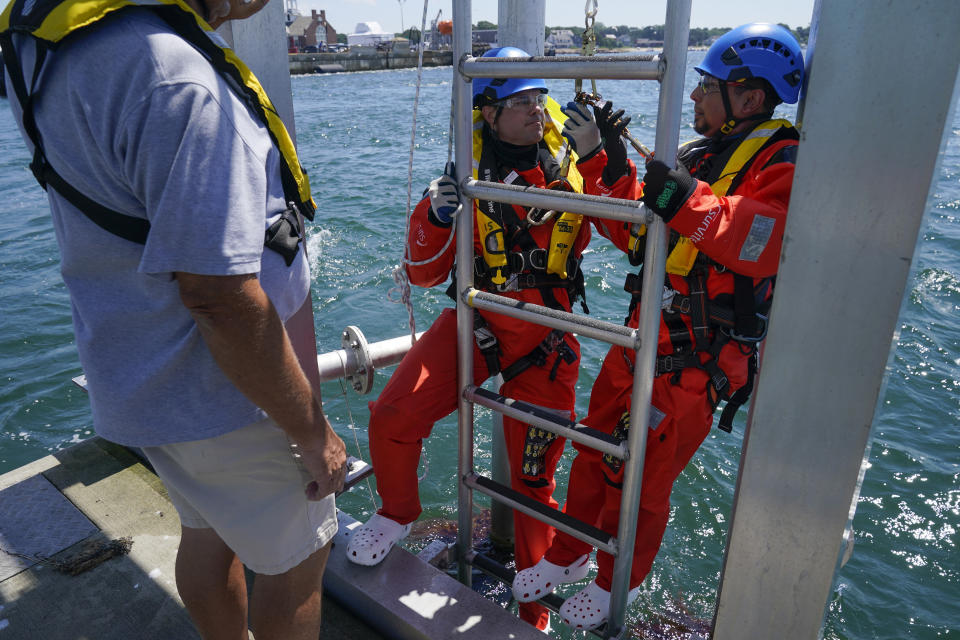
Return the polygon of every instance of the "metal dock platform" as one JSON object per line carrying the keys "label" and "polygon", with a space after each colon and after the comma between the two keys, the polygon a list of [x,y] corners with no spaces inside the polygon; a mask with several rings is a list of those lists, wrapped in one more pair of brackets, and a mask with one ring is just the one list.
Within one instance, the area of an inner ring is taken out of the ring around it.
{"label": "metal dock platform", "polygon": [[[175,589],[174,562],[180,534],[179,520],[161,482],[143,462],[129,450],[95,437],[0,476],[0,636],[4,640],[130,640],[190,640],[199,638]],[[351,565],[344,556],[345,539],[359,523],[341,513],[341,527],[326,571],[322,639],[378,640],[382,638],[543,639],[543,635],[496,605],[406,551],[396,549],[379,568]],[[101,561],[86,571],[71,576],[54,565],[81,564],[92,551],[129,537],[129,552]]]}

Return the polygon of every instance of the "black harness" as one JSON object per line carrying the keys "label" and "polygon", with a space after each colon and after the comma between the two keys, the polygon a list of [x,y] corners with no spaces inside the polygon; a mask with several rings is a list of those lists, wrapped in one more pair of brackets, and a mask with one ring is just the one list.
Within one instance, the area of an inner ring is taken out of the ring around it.
{"label": "black harness", "polygon": [[[12,87],[22,108],[23,128],[35,148],[30,168],[41,188],[52,187],[65,199],[99,227],[119,237],[141,245],[146,243],[150,228],[149,220],[119,212],[102,205],[79,191],[66,181],[49,163],[43,149],[43,143],[34,118],[33,105],[38,92],[37,80],[52,44],[39,38],[32,39],[36,44],[36,60],[31,78],[28,85],[13,45],[12,34],[7,32],[0,37],[4,63],[10,76]],[[173,30],[199,49],[215,68],[224,76],[254,113],[262,116],[263,108],[253,90],[246,86],[237,68],[228,62],[224,50],[217,46],[190,16],[175,6],[157,6],[150,8],[168,23]],[[282,255],[288,267],[292,264],[304,234],[302,216],[313,221],[315,210],[313,204],[300,198],[295,180],[286,163],[280,162],[281,178],[288,207],[265,232],[265,246]],[[29,32],[41,22],[43,15],[23,19],[24,24],[11,26],[11,30]],[[277,140],[270,132],[275,144]]]}
{"label": "black harness", "polygon": [[[707,393],[711,407],[715,409],[721,400],[727,401],[718,423],[718,428],[730,433],[736,412],[751,396],[758,365],[758,347],[766,335],[775,277],[764,278],[755,283],[753,278],[733,272],[734,293],[708,297],[707,285],[710,269],[719,272],[730,271],[700,251],[686,279],[689,295],[675,294],[669,306],[661,312],[673,349],[671,354],[657,356],[655,376],[671,375],[673,383],[678,384],[683,370],[693,368],[704,370],[708,375]],[[719,174],[737,148],[736,139],[718,150],[716,140],[705,139],[685,146],[678,157],[678,166],[688,167],[692,175],[711,184],[723,177]],[[718,363],[721,351],[730,342],[734,343],[748,359],[747,382],[731,395],[729,379]],[[641,299],[642,267],[640,272],[627,275],[624,289],[632,295],[627,322]],[[736,190],[754,160],[760,155],[759,150],[741,169],[730,184],[728,194]],[[760,150],[784,139],[797,139],[795,131],[780,129]],[[633,264],[642,264],[644,243],[639,243],[638,252],[630,257]],[[678,232],[670,230],[669,250],[673,249],[681,236]],[[792,156],[770,161],[792,161]]]}
{"label": "black harness", "polygon": [[[579,300],[584,313],[589,313],[585,298],[584,280],[579,258],[570,255],[567,262],[568,279],[546,272],[548,250],[537,245],[529,230],[530,226],[520,219],[511,204],[479,199],[476,204],[503,228],[507,263],[504,273],[508,284],[502,288],[492,282],[493,273],[482,256],[474,256],[474,276],[476,289],[499,293],[508,290],[536,289],[540,292],[544,306],[559,310],[563,309],[553,289],[566,289],[571,304]],[[556,329],[551,331],[538,346],[506,367],[501,367],[500,356],[502,352],[497,338],[479,311],[474,309],[474,337],[479,350],[485,359],[490,377],[500,373],[506,382],[533,366],[544,366],[550,354],[556,352],[557,356],[549,375],[550,380],[555,380],[560,363],[574,364],[578,358],[565,339],[566,333]],[[501,182],[511,173],[498,159],[496,149],[503,145],[493,138],[485,125],[483,132],[483,146],[478,167],[478,176],[484,181]],[[543,141],[537,148],[536,161],[542,168],[547,184],[560,176],[560,168]],[[456,300],[457,287],[454,267],[452,282],[446,293]],[[518,175],[512,184],[520,186],[531,186]]]}

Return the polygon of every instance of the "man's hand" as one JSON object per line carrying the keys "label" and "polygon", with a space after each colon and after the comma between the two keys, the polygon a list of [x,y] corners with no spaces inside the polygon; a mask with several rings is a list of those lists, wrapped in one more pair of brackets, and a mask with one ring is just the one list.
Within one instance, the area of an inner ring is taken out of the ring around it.
{"label": "man's hand", "polygon": [[322,435],[300,444],[296,448],[302,463],[313,479],[305,489],[308,500],[316,501],[322,499],[328,495],[337,493],[342,489],[347,470],[347,461],[346,449],[343,441],[333,430],[325,416],[320,415],[324,425]]}
{"label": "man's hand", "polygon": [[183,304],[190,312],[204,341],[221,370],[248,399],[267,413],[297,446],[297,452],[313,480],[306,488],[308,499],[320,499],[342,487],[346,471],[345,445],[333,430],[324,414],[319,393],[315,393],[301,366],[280,318],[260,284],[257,274],[214,276],[178,272],[176,276]]}
{"label": "man's hand", "polygon": [[562,134],[569,142],[574,151],[578,154],[580,162],[595,155],[602,148],[601,133],[593,116],[585,106],[575,102],[570,102],[560,110],[568,117],[564,124]]}
{"label": "man's hand", "polygon": [[455,166],[449,162],[443,175],[430,183],[428,190],[431,206],[435,216],[440,223],[447,224],[451,223],[452,219],[460,205],[460,197],[458,184],[455,175]]}
{"label": "man's hand", "polygon": [[613,105],[611,101],[606,101],[602,107],[594,107],[597,125],[604,141],[604,149],[607,155],[607,163],[602,176],[604,183],[611,187],[619,179],[628,173],[626,144],[622,137],[623,132],[631,120],[629,116],[623,118],[624,112],[623,108],[612,113]]}
{"label": "man's hand", "polygon": [[206,5],[208,12],[207,22],[215,29],[225,22],[232,20],[240,20],[245,19],[260,11],[267,4],[268,0],[198,0]]}
{"label": "man's hand", "polygon": [[642,201],[655,213],[667,222],[671,220],[694,192],[698,181],[687,172],[683,170],[672,170],[664,163],[658,160],[652,160],[645,165],[647,171],[643,179],[644,183]]}

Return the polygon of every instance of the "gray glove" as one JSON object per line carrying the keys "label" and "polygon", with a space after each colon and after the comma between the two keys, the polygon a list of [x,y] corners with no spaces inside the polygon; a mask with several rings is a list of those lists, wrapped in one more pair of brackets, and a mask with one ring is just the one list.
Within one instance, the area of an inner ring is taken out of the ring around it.
{"label": "gray glove", "polygon": [[432,209],[438,221],[445,224],[449,224],[460,206],[459,190],[455,175],[455,165],[451,162],[446,167],[443,175],[429,183],[428,194]]}
{"label": "gray glove", "polygon": [[579,160],[582,161],[596,154],[602,146],[601,134],[591,110],[582,105],[575,102],[570,102],[561,110],[568,117],[564,124],[562,134],[569,142],[574,151],[579,155]]}

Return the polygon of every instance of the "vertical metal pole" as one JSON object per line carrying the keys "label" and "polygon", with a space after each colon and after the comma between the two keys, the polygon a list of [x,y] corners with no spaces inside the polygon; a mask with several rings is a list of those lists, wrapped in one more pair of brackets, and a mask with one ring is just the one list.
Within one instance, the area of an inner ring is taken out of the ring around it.
{"label": "vertical metal pole", "polygon": [[[636,355],[631,403],[629,438],[630,459],[626,463],[617,539],[619,552],[615,561],[611,587],[611,600],[606,637],[617,637],[622,630],[625,617],[642,483],[643,472],[661,309],[660,304],[667,250],[667,230],[662,220],[655,216],[653,222],[647,226],[639,330],[642,343]],[[663,57],[667,70],[661,81],[655,150],[655,155],[670,166],[675,163],[678,144],[691,7],[691,0],[669,0],[667,7]]]}
{"label": "vertical metal pole", "polygon": [[[458,384],[461,392],[458,399],[458,534],[457,538],[458,566],[458,579],[464,584],[471,585],[471,565],[464,561],[472,547],[472,523],[473,501],[472,490],[464,483],[464,478],[473,472],[473,405],[464,398],[462,390],[473,383],[473,312],[459,294],[456,299],[458,330],[457,334]],[[458,179],[462,182],[471,177],[473,161],[472,140],[472,82],[460,74],[459,62],[472,52],[471,7],[470,0],[453,0],[453,86],[455,159]],[[472,200],[464,195],[461,189],[461,209],[458,215],[456,245],[457,281],[458,293],[473,287],[473,250],[474,209]]]}
{"label": "vertical metal pole", "polygon": [[294,143],[296,143],[290,74],[284,23],[284,9],[281,3],[268,3],[258,13],[244,20],[229,21],[220,26],[217,31],[258,78],[288,130]]}
{"label": "vertical metal pole", "polygon": [[[811,63],[801,143],[799,147],[768,338],[745,437],[712,638],[719,640],[750,638],[819,638],[827,605],[833,592],[841,542],[859,486],[862,464],[888,372],[895,370],[890,347],[897,340],[898,317],[930,189],[952,120],[960,55],[960,39],[946,25],[960,25],[960,5],[954,0],[886,4],[881,12],[868,0],[822,3],[819,10],[815,57]],[[924,34],[905,47],[889,47],[889,43],[906,34]]]}
{"label": "vertical metal pole", "polygon": [[544,48],[546,0],[499,0],[498,9],[498,46],[514,46],[522,49],[533,56],[542,56]]}
{"label": "vertical metal pole", "polygon": [[[516,46],[535,56],[542,55],[543,48],[545,17],[545,0],[499,0],[498,11],[498,45],[503,46]],[[506,486],[511,486],[511,477],[503,427],[503,415],[494,411],[492,430],[493,454],[492,475],[494,480]],[[498,501],[493,501],[491,508],[491,537],[495,542],[512,545],[514,538],[513,509]],[[497,391],[503,379],[498,376]]]}
{"label": "vertical metal pole", "polygon": [[[220,26],[217,31],[251,70],[261,83],[295,144],[296,138],[291,82],[284,24],[284,7],[278,3],[269,3],[256,14],[247,19],[227,22]],[[284,324],[305,373],[318,394],[320,390],[320,376],[317,362],[315,324],[312,303],[312,298],[309,294],[303,306]]]}
{"label": "vertical metal pole", "polygon": [[[511,485],[510,463],[503,428],[503,414],[497,411],[492,411],[492,476],[495,481],[507,486]],[[496,545],[512,549],[515,537],[513,509],[499,500],[493,500],[491,506],[490,540]],[[499,394],[503,381],[502,376],[498,375],[493,389]]]}

